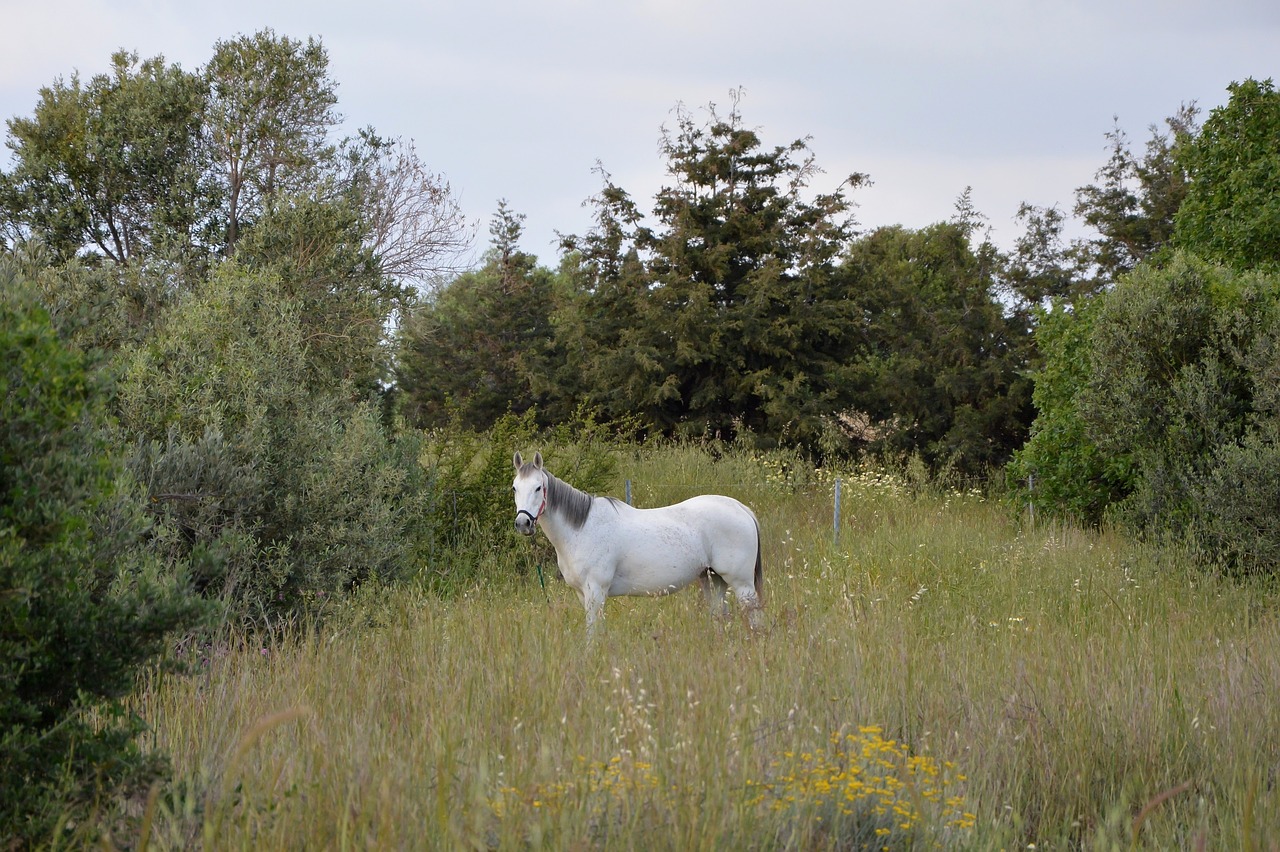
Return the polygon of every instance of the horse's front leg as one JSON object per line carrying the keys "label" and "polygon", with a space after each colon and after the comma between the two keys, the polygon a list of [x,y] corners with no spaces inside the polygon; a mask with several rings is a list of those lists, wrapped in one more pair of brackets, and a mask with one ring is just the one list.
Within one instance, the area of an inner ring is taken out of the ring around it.
{"label": "horse's front leg", "polygon": [[606,597],[606,591],[599,584],[589,581],[584,583],[580,591],[585,612],[587,637],[589,642],[594,639],[604,618],[604,608]]}

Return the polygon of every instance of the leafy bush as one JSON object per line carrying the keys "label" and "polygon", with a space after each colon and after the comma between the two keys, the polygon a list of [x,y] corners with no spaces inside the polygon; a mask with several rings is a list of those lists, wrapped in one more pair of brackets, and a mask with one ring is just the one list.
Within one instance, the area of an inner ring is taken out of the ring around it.
{"label": "leafy bush", "polygon": [[1240,440],[1215,446],[1208,473],[1196,482],[1193,498],[1204,509],[1194,531],[1204,544],[1227,562],[1249,572],[1275,572],[1280,564],[1280,301],[1277,297],[1275,279],[1259,278],[1249,284],[1249,309],[1239,312],[1234,323],[1237,327],[1228,356],[1245,373],[1250,409],[1244,417],[1244,434]]}
{"label": "leafy bush", "polygon": [[1119,516],[1144,528],[1153,526],[1184,527],[1199,510],[1193,498],[1196,482],[1209,471],[1214,450],[1242,438],[1250,400],[1246,375],[1231,353],[1238,309],[1245,309],[1242,280],[1222,269],[1181,254],[1164,267],[1140,266],[1099,304],[1090,340],[1090,375],[1077,400],[1092,437],[1109,457],[1130,457],[1133,468],[1131,492],[1117,508]]}
{"label": "leafy bush", "polygon": [[1280,281],[1261,273],[1239,273],[1178,253],[1163,265],[1144,264],[1075,315],[1048,315],[1039,334],[1046,364],[1036,379],[1036,403],[1040,409],[1031,440],[1016,459],[1017,476],[1036,475],[1036,497],[1059,509],[1095,521],[1107,516],[1143,531],[1195,538],[1210,557],[1244,570],[1274,570],[1280,553],[1280,479],[1273,473],[1280,458],[1279,392]]}
{"label": "leafy bush", "polygon": [[202,609],[142,546],[149,524],[132,486],[103,435],[102,389],[84,356],[66,347],[55,335],[49,317],[9,265],[0,266],[0,418],[6,426],[0,434],[0,790],[0,846],[47,840],[59,818],[83,816],[94,795],[142,785],[162,767],[158,758],[142,754],[135,741],[141,723],[120,713],[116,701],[131,690],[137,668],[160,653],[168,632],[194,623]]}
{"label": "leafy bush", "polygon": [[140,436],[132,466],[148,488],[154,512],[181,533],[160,544],[193,563],[202,590],[230,602],[234,616],[258,619],[289,613],[318,600],[329,600],[371,577],[397,579],[416,567],[419,544],[431,536],[425,525],[429,482],[417,462],[421,438],[413,431],[391,436],[375,399],[365,399],[352,384],[334,381],[330,363],[315,364],[298,302],[284,293],[275,278],[227,264],[199,290],[168,313],[155,335],[131,356],[119,401],[124,428]]}
{"label": "leafy bush", "polygon": [[[535,450],[541,451],[553,473],[576,487],[591,493],[605,492],[616,484],[616,464],[609,432],[585,412],[552,430],[538,430],[535,410],[529,410],[519,415],[505,414],[486,432],[471,432],[456,426],[431,435],[421,460],[435,487],[429,527],[434,533],[427,570],[428,584],[438,591],[452,592],[483,576],[485,558],[496,549],[512,546],[514,507],[511,500],[512,454],[518,449],[530,457]],[[537,558],[555,560],[544,540],[536,540]]]}
{"label": "leafy bush", "polygon": [[1038,412],[1027,443],[1016,453],[1007,471],[1009,480],[1017,485],[1016,498],[1052,513],[1067,515],[1092,524],[1100,523],[1108,506],[1122,498],[1130,488],[1128,456],[1103,452],[1092,436],[1080,410],[1078,395],[1090,377],[1091,335],[1098,300],[1086,301],[1074,311],[1058,306],[1040,313],[1035,335],[1044,364],[1034,375],[1033,403]]}

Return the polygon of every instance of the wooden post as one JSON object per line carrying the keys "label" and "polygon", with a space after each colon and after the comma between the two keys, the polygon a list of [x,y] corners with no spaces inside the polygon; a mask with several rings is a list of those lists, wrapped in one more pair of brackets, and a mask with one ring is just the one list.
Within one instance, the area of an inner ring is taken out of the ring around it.
{"label": "wooden post", "polygon": [[838,547],[839,541],[841,506],[841,481],[838,476],[835,481],[834,492],[833,527],[833,542]]}

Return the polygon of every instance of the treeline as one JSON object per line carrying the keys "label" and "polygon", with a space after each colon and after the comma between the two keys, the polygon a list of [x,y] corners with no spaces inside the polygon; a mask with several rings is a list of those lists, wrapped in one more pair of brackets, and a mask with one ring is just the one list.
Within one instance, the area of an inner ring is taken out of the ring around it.
{"label": "treeline", "polygon": [[849,197],[868,177],[855,173],[828,194],[809,191],[817,167],[804,140],[769,148],[734,107],[726,117],[709,108],[704,124],[682,109],[661,140],[670,184],[658,193],[648,214],[604,172],[590,233],[564,236],[559,266],[548,270],[518,248],[520,217],[500,207],[485,264],[435,292],[408,316],[397,341],[396,389],[407,418],[426,427],[458,421],[480,429],[507,410],[526,411],[543,423],[565,422],[581,405],[642,435],[730,438],[761,448],[795,446],[820,458],[921,459],[938,477],[999,478],[1040,510],[1191,543],[1210,564],[1231,570],[1274,572],[1280,557],[1277,295],[1280,280],[1280,97],[1271,80],[1231,84],[1229,101],[1200,125],[1195,105],[1180,107],[1136,152],[1121,127],[1107,134],[1111,156],[1076,194],[1072,214],[1091,229],[1089,238],[1065,240],[1065,212],[1025,204],[1017,214],[1023,231],[1009,252],[994,247],[966,190],[951,220],[917,230],[896,226],[858,233]]}
{"label": "treeline", "polygon": [[1013,282],[1009,262],[983,236],[981,216],[961,197],[955,219],[917,231],[896,227],[858,235],[850,196],[868,177],[855,173],[828,194],[810,191],[819,169],[803,140],[771,148],[744,125],[736,103],[727,117],[710,108],[704,124],[682,108],[661,140],[670,184],[657,195],[650,217],[601,169],[603,187],[591,201],[596,226],[586,235],[563,235],[560,264],[549,270],[519,248],[521,217],[501,205],[491,228],[492,244],[483,266],[450,282],[409,314],[398,338],[395,386],[409,421],[429,428],[456,421],[481,429],[506,411],[532,411],[542,424],[565,422],[583,408],[644,435],[731,439],[762,448],[792,446],[823,457],[920,455],[931,467],[973,475],[1003,464],[1024,440],[1032,418],[1028,365],[1033,361],[1029,307],[1047,295],[1030,275]]}
{"label": "treeline", "polygon": [[554,269],[519,248],[522,216],[500,204],[482,266],[456,268],[473,235],[444,179],[424,166],[411,144],[367,130],[339,140],[336,89],[323,45],[264,32],[215,43],[211,60],[196,71],[119,52],[105,74],[56,80],[38,93],[33,115],[8,121],[12,168],[0,175],[0,461],[0,826],[7,845],[47,840],[93,808],[95,796],[137,789],[164,768],[136,747],[134,721],[112,712],[140,664],[175,646],[190,658],[227,623],[270,627],[331,605],[362,585],[415,581],[456,589],[483,559],[507,491],[510,449],[541,434],[564,448],[577,485],[601,488],[612,472],[601,435],[725,440],[837,462],[871,454],[896,463],[916,457],[941,477],[1009,474],[1042,509],[1192,536],[1218,565],[1270,572],[1279,546],[1276,266],[1280,251],[1280,97],[1269,82],[1232,85],[1230,102],[1199,127],[1195,109],[1183,108],[1136,153],[1119,128],[1110,135],[1112,155],[1071,211],[1095,230],[1090,240],[1064,241],[1064,212],[1027,206],[1018,214],[1025,232],[1010,252],[995,248],[965,192],[947,223],[858,231],[852,196],[869,178],[856,173],[825,194],[813,188],[819,169],[804,139],[772,148],[743,122],[736,96],[728,114],[680,112],[661,138],[669,179],[647,212],[602,169],[590,232],[566,236]]}

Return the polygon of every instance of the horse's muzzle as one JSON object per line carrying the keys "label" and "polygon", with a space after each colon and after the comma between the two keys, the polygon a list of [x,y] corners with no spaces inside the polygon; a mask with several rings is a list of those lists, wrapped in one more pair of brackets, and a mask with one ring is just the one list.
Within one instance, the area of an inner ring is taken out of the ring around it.
{"label": "horse's muzzle", "polygon": [[535,534],[536,530],[536,519],[533,514],[525,510],[520,510],[515,519],[515,527],[518,532],[526,536],[531,536]]}

